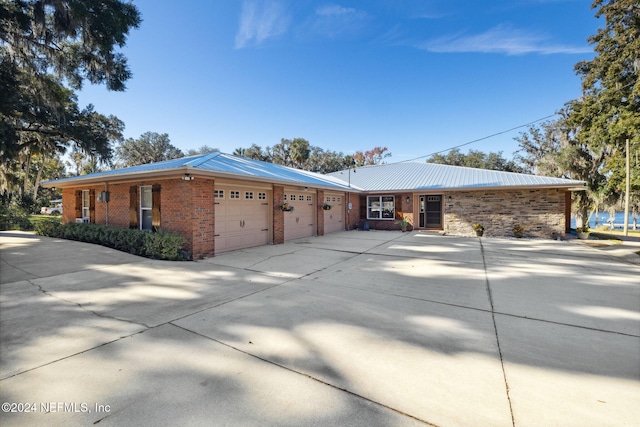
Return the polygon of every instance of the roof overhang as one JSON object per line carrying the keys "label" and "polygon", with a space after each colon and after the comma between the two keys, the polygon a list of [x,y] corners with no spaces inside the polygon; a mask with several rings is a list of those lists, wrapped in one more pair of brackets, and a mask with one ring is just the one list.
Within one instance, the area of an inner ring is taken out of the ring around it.
{"label": "roof overhang", "polygon": [[275,177],[265,177],[203,169],[190,166],[182,166],[177,168],[142,171],[135,171],[123,173],[117,173],[117,169],[114,173],[80,176],[43,182],[41,185],[46,188],[64,188],[79,187],[85,185],[104,184],[108,183],[112,184],[134,182],[153,179],[181,179],[187,174],[195,179],[199,177],[212,179],[219,178],[223,178],[274,184],[280,185],[303,186],[320,189],[327,190],[351,192],[361,192],[361,189],[339,182],[333,183],[307,182],[283,179]]}

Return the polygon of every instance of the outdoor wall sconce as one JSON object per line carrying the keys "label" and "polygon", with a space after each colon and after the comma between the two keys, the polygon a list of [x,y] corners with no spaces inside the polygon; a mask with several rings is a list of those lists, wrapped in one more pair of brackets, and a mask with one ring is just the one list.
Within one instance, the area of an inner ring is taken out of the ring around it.
{"label": "outdoor wall sconce", "polygon": [[410,201],[410,197],[407,196],[406,199],[406,203],[409,203]]}
{"label": "outdoor wall sconce", "polygon": [[194,178],[194,177],[187,173],[186,173],[182,176],[182,180],[189,181],[193,180]]}

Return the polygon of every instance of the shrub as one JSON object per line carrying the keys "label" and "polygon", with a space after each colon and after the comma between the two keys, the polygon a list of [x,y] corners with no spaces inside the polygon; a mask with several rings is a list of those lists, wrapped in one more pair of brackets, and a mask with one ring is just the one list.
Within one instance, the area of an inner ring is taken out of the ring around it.
{"label": "shrub", "polygon": [[10,230],[14,229],[25,230],[33,230],[33,225],[29,220],[29,205],[30,197],[22,197],[13,193],[9,193],[5,190],[0,196],[0,230]]}
{"label": "shrub", "polygon": [[35,226],[35,230],[37,234],[50,237],[60,237],[62,225],[58,219],[45,219],[38,222]]}
{"label": "shrub", "polygon": [[184,250],[185,239],[181,236],[168,233],[161,231],[152,233],[147,231],[117,228],[96,224],[89,224],[69,223],[61,224],[54,219],[44,220],[36,226],[36,233],[44,236],[62,238],[101,245],[133,254],[155,259],[172,260],[183,260],[188,259]]}

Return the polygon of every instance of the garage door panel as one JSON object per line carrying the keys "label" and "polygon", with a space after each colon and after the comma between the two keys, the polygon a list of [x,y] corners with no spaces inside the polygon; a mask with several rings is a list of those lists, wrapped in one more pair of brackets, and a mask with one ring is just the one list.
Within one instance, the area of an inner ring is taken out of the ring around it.
{"label": "garage door panel", "polygon": [[270,235],[269,224],[270,212],[269,203],[264,200],[270,199],[270,192],[248,188],[228,187],[217,187],[226,197],[232,194],[233,198],[224,198],[216,199],[216,207],[215,226],[216,230],[215,243],[216,253],[268,244]]}
{"label": "garage door panel", "polygon": [[330,205],[332,209],[323,211],[324,217],[324,234],[344,230],[344,195],[340,194],[326,193],[324,203]]}
{"label": "garage door panel", "polygon": [[286,199],[290,205],[294,207],[294,211],[290,212],[285,212],[285,224],[284,241],[305,237],[313,236],[315,233],[315,195],[301,192],[289,191],[285,190]]}

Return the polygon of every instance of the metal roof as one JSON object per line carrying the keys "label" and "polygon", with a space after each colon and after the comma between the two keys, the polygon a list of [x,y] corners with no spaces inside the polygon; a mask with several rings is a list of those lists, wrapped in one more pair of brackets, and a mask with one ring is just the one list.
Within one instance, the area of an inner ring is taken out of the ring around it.
{"label": "metal roof", "polygon": [[294,185],[303,185],[322,188],[349,190],[348,184],[334,177],[265,162],[217,152],[152,163],[119,169],[44,182],[45,187],[68,186],[84,183],[105,182],[122,179],[128,179],[147,175],[163,173],[188,173],[194,176],[201,175],[205,176],[232,177],[240,179],[250,179]]}
{"label": "metal roof", "polygon": [[371,192],[394,191],[416,191],[465,189],[470,190],[479,189],[524,187],[535,188],[554,187],[567,188],[584,187],[585,181],[573,180],[516,173],[428,163],[408,162],[364,167],[331,173],[330,176],[337,177],[365,191]]}

